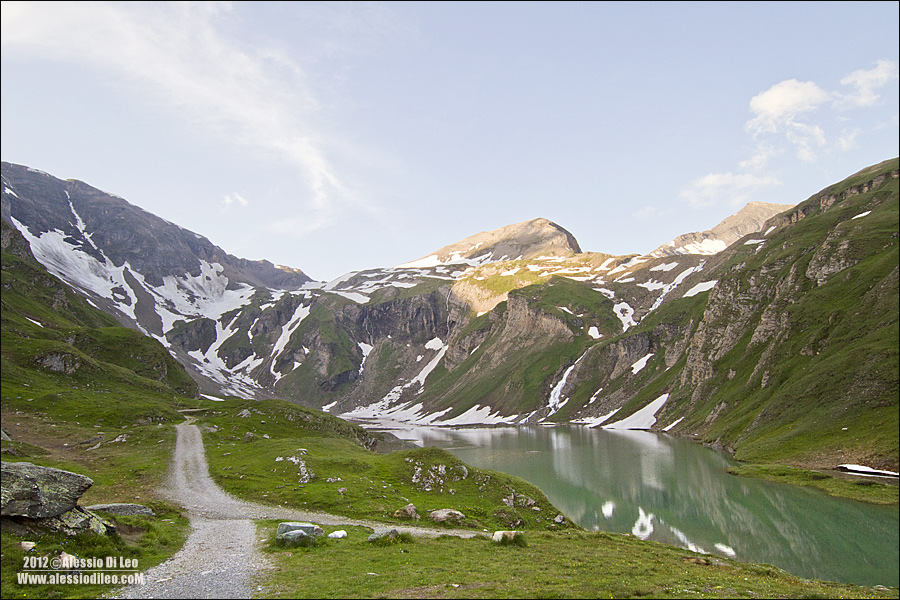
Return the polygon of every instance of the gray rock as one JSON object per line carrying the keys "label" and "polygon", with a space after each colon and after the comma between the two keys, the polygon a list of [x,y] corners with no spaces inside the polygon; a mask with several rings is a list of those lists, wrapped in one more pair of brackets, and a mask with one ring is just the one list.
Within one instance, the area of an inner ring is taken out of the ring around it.
{"label": "gray rock", "polygon": [[88,511],[101,511],[119,515],[130,516],[156,516],[154,512],[148,507],[139,504],[123,503],[112,503],[108,504],[99,504],[86,507]]}
{"label": "gray rock", "polygon": [[52,517],[35,519],[18,516],[2,518],[2,531],[22,536],[27,535],[41,535],[50,532],[62,533],[69,536],[73,536],[80,533],[91,533],[99,535],[109,535],[116,532],[116,527],[111,523],[77,505],[74,509]]}
{"label": "gray rock", "polygon": [[94,483],[91,479],[82,475],[58,469],[37,466],[26,462],[2,462],[2,486],[0,486],[0,515],[5,516],[19,516],[33,519],[55,517],[75,508],[78,500]]}
{"label": "gray rock", "polygon": [[466,518],[464,514],[456,510],[447,508],[449,509],[441,509],[433,511],[429,515],[432,520],[436,522],[457,521],[461,521]]}
{"label": "gray rock", "polygon": [[305,535],[314,536],[321,536],[325,534],[322,528],[314,524],[306,522],[283,522],[278,525],[276,532],[276,537],[292,531],[302,531]]}
{"label": "gray rock", "polygon": [[404,507],[395,511],[392,515],[396,518],[411,519],[419,520],[420,516],[417,514],[417,510],[414,504],[410,503]]}
{"label": "gray rock", "polygon": [[386,538],[390,540],[395,540],[401,535],[397,529],[392,529],[389,531],[381,534],[375,533],[371,534],[368,538],[368,541],[371,542],[375,541],[381,538]]}
{"label": "gray rock", "polygon": [[565,519],[564,515],[560,514],[558,514],[554,519],[554,523],[560,524],[564,523]]}
{"label": "gray rock", "polygon": [[108,535],[116,532],[115,526],[107,521],[79,506],[57,516],[45,519],[38,519],[36,525],[42,528],[72,536],[84,532],[89,532],[99,535]]}
{"label": "gray rock", "polygon": [[311,537],[302,530],[298,529],[284,532],[280,534],[276,535],[276,539],[280,540],[288,544],[299,544],[305,538]]}

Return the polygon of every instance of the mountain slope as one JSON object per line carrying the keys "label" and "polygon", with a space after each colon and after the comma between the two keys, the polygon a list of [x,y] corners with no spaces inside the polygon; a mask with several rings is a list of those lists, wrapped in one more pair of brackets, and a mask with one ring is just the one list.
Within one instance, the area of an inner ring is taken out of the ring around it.
{"label": "mountain slope", "polygon": [[[582,252],[571,234],[543,218],[476,235],[400,267],[354,272],[327,283],[296,280],[289,290],[238,276],[238,272],[194,254],[201,271],[159,276],[159,287],[126,261],[117,267],[105,245],[88,248],[101,238],[73,201],[48,205],[58,229],[68,223],[70,234],[54,233],[49,224],[17,221],[34,249],[48,248],[50,239],[66,252],[38,252],[110,313],[127,316],[157,339],[195,373],[203,392],[261,398],[278,396],[354,417],[387,417],[432,424],[574,422],[611,427],[661,428],[698,437],[752,459],[835,463],[842,452],[872,466],[897,467],[897,374],[897,159],[867,169],[781,213],[778,205],[752,205],[708,232],[707,240],[745,235],[717,254],[682,254],[687,247],[674,244],[675,255],[619,256]],[[49,176],[25,169],[4,193],[4,203],[14,215],[21,196]],[[83,275],[84,256],[91,256],[91,268],[114,281],[105,288]],[[857,440],[840,432],[857,430],[867,424]]]}

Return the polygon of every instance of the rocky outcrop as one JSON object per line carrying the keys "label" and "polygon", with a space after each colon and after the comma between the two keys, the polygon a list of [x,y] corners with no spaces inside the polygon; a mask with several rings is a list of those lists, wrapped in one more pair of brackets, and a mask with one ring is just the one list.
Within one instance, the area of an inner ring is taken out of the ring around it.
{"label": "rocky outcrop", "polygon": [[37,466],[26,462],[2,462],[2,491],[0,505],[5,530],[28,532],[36,530],[47,530],[72,535],[82,532],[91,532],[102,535],[115,532],[115,527],[94,514],[77,505],[77,501],[93,483],[91,479],[82,475],[58,469]]}
{"label": "rocky outcrop", "polygon": [[37,466],[27,462],[2,462],[2,516],[20,516],[35,519],[55,516],[70,510],[76,506],[78,500],[93,484],[93,480],[82,475],[58,469]]}

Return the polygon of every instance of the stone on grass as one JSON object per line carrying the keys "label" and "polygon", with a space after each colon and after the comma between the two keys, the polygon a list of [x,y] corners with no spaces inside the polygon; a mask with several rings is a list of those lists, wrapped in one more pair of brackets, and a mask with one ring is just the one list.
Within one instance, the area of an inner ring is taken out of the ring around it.
{"label": "stone on grass", "polygon": [[130,503],[111,503],[107,504],[99,504],[86,507],[89,511],[99,511],[126,516],[156,516],[152,509],[143,505]]}
{"label": "stone on grass", "polygon": [[285,533],[298,530],[309,536],[321,536],[325,534],[322,528],[314,524],[306,522],[282,522],[277,526],[276,537],[278,537]]}
{"label": "stone on grass", "polygon": [[429,515],[432,520],[436,522],[456,521],[456,523],[465,519],[465,515],[459,511],[447,508],[448,509],[441,509],[433,511]]}
{"label": "stone on grass", "polygon": [[395,518],[412,519],[419,520],[420,516],[417,514],[417,510],[414,504],[410,503],[404,507],[394,512],[393,515]]}
{"label": "stone on grass", "polygon": [[276,539],[281,541],[289,545],[300,544],[306,538],[310,537],[302,530],[297,529],[285,532],[277,535]]}
{"label": "stone on grass", "polygon": [[396,529],[390,529],[392,530],[382,533],[372,533],[368,538],[368,542],[373,542],[381,538],[386,538],[390,540],[394,540],[400,537],[400,532]]}
{"label": "stone on grass", "polygon": [[343,530],[339,530],[331,533],[326,537],[334,539],[339,539],[346,538],[347,536],[347,532]]}

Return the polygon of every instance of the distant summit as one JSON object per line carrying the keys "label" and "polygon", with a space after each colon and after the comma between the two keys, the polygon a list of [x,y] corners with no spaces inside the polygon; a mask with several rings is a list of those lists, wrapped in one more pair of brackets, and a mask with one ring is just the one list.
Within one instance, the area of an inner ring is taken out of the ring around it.
{"label": "distant summit", "polygon": [[720,252],[739,239],[747,235],[760,232],[767,220],[776,215],[793,208],[794,205],[779,204],[758,202],[750,202],[737,213],[726,218],[712,229],[701,232],[697,232],[680,235],[673,240],[660,246],[647,256],[660,257],[689,254],[710,255]]}
{"label": "distant summit", "polygon": [[425,268],[440,265],[464,263],[472,265],[503,260],[527,259],[542,256],[564,256],[581,253],[580,247],[574,236],[564,228],[544,218],[536,218],[527,221],[476,234],[453,244],[446,246],[427,256],[415,261],[398,266],[397,268]]}

